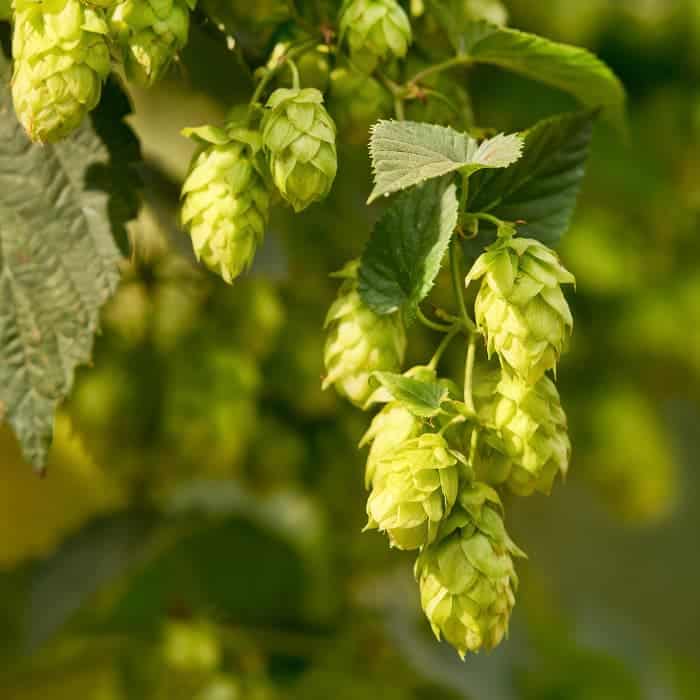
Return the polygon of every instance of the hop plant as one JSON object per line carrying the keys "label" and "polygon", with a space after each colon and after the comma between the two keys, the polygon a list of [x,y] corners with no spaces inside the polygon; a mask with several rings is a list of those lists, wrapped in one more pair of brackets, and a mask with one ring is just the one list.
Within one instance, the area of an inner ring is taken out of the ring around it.
{"label": "hop plant", "polygon": [[408,16],[396,0],[347,0],[340,12],[340,36],[347,39],[353,64],[366,73],[371,73],[380,61],[391,57],[404,58],[412,41],[412,31]]}
{"label": "hop plant", "polygon": [[458,500],[459,504],[440,530],[440,540],[422,550],[415,564],[415,576],[419,583],[422,607],[437,638],[443,638],[455,647],[462,658],[469,652],[494,649],[507,634],[508,626],[518,584],[512,556],[524,556],[508,537],[503,523],[498,495],[485,484],[475,483],[461,490]]}
{"label": "hop plant", "polygon": [[406,344],[404,324],[399,314],[377,315],[365,305],[360,296],[357,287],[357,272],[360,261],[352,261],[337,275],[344,279],[336,299],[329,309],[325,323],[327,334],[324,351],[326,374],[323,384],[324,390],[333,384],[337,391],[359,407],[363,407],[372,392],[370,377],[374,371],[397,371],[403,362]]}
{"label": "hop plant", "polygon": [[267,111],[263,120],[262,131],[263,144],[268,156],[273,181],[283,198],[298,212],[326,197],[332,186],[337,170],[337,158],[335,142],[336,129],[333,121],[324,108],[322,93],[314,88],[296,89],[281,88],[274,91],[267,102]]}
{"label": "hop plant", "polygon": [[554,383],[545,375],[534,385],[530,385],[504,371],[477,383],[475,388],[481,421],[490,428],[483,432],[484,443],[477,466],[477,477],[496,485],[505,483],[514,494],[525,496],[535,491],[549,494],[557,474],[565,476],[568,470],[571,448],[567,427],[567,418],[561,406],[559,394]]}
{"label": "hop plant", "polygon": [[178,51],[184,47],[187,42],[189,30],[189,14],[196,4],[196,0],[125,0],[116,5],[110,15],[110,30],[121,49],[125,72],[128,78],[144,86],[151,86],[164,75]]}
{"label": "hop plant", "polygon": [[182,188],[183,202],[181,216],[182,224],[189,229],[196,257],[229,283],[251,264],[258,245],[262,240],[268,220],[270,195],[262,171],[260,157],[261,142],[259,133],[242,128],[231,128],[227,130],[204,127],[185,131],[202,144],[191,165],[189,174]]}
{"label": "hop plant", "polygon": [[441,522],[450,512],[456,500],[459,482],[458,453],[450,450],[444,437],[437,433],[427,433],[403,442],[383,455],[377,463],[373,484],[373,488],[367,503],[368,522],[367,529],[376,529],[387,532],[392,545],[400,549],[416,549],[435,540]]}
{"label": "hop plant", "polygon": [[360,442],[360,447],[370,444],[365,473],[365,485],[368,489],[372,486],[378,463],[382,458],[393,450],[412,438],[417,437],[421,431],[423,422],[398,401],[391,401],[385,405],[372,421],[369,428]]}
{"label": "hop plant", "polygon": [[78,0],[52,0],[42,3],[25,0],[16,0],[13,45],[15,63],[12,84],[12,92],[16,114],[32,140],[42,142],[55,142],[65,137],[78,127],[88,112],[95,108],[101,97],[102,82],[108,77],[111,68],[109,51],[106,39],[108,28],[99,10],[85,6]]}
{"label": "hop plant", "polygon": [[574,277],[562,266],[554,252],[536,240],[507,237],[502,237],[491,246],[477,260],[466,279],[467,286],[473,280],[483,278],[477,297],[475,310],[477,323],[486,336],[489,356],[496,352],[503,366],[530,384],[536,383],[546,371],[555,367],[573,326],[573,319],[560,285],[575,282]]}

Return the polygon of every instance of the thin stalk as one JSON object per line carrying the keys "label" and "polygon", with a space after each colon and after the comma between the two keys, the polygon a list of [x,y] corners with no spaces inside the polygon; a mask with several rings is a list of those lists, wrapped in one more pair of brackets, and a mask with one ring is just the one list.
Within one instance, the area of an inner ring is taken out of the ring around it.
{"label": "thin stalk", "polygon": [[298,68],[295,62],[291,59],[287,59],[286,62],[290,70],[292,77],[292,85],[293,89],[298,90],[300,87],[300,77]]}
{"label": "thin stalk", "polygon": [[420,308],[418,308],[416,313],[419,321],[428,328],[440,332],[447,333],[451,331],[454,324],[447,325],[439,323],[428,318]]}
{"label": "thin stalk", "polygon": [[461,55],[428,67],[414,74],[407,84],[418,83],[430,76],[458,66],[465,66],[471,63],[470,57]]}
{"label": "thin stalk", "polygon": [[469,466],[473,469],[475,469],[475,464],[478,445],[480,435],[480,431],[479,427],[475,426],[472,430],[470,441],[470,447],[468,459]]}
{"label": "thin stalk", "polygon": [[436,369],[443,354],[451,342],[461,331],[461,326],[455,326],[445,335],[435,352],[428,365],[428,367],[434,370]]}
{"label": "thin stalk", "polygon": [[452,281],[454,293],[457,299],[459,310],[463,323],[468,330],[472,333],[476,333],[476,327],[474,323],[467,312],[464,294],[464,281],[462,277],[462,273],[458,249],[459,243],[454,237],[450,244],[450,262]]}
{"label": "thin stalk", "polygon": [[470,333],[465,364],[464,395],[464,402],[470,413],[476,414],[473,396],[473,373],[475,360],[476,346],[476,333]]}

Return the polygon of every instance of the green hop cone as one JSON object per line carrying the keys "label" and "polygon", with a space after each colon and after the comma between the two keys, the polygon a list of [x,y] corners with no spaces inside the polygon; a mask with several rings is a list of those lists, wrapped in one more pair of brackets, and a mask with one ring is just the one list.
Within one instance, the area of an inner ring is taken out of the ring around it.
{"label": "green hop cone", "polygon": [[324,108],[322,93],[314,88],[296,89],[281,88],[274,91],[266,105],[267,110],[262,125],[263,144],[268,155],[271,173],[275,185],[284,199],[298,212],[327,196],[332,186],[337,170],[337,158],[335,142],[336,129],[333,121]]}
{"label": "green hop cone", "polygon": [[32,141],[55,142],[65,137],[77,128],[89,111],[95,108],[100,99],[102,84],[111,70],[109,49],[106,40],[108,29],[100,11],[85,6],[78,0],[52,0],[42,3],[25,0],[16,0],[14,7],[15,15],[13,43],[13,53],[15,61],[12,83],[12,92],[16,114]]}
{"label": "green hop cone", "polygon": [[498,496],[493,490],[483,484],[475,483],[460,492],[458,505],[440,530],[440,540],[423,549],[415,564],[415,576],[419,583],[422,607],[437,638],[446,640],[455,647],[462,658],[469,652],[494,649],[507,634],[511,612],[514,606],[518,580],[511,556],[524,556],[508,537],[503,523]]}
{"label": "green hop cone", "polygon": [[129,79],[145,86],[151,86],[164,75],[178,51],[184,47],[188,39],[190,16],[190,10],[194,9],[197,0],[125,0],[115,6],[110,15],[110,30],[120,47],[126,74]]}
{"label": "green hop cone", "polygon": [[535,385],[530,385],[506,372],[498,373],[475,384],[475,392],[480,421],[488,428],[482,433],[482,446],[476,467],[477,477],[495,485],[506,484],[514,494],[525,496],[538,491],[549,495],[557,474],[565,476],[568,470],[571,448],[567,427],[567,420],[554,382],[544,375]]}
{"label": "green hop cone", "polygon": [[456,500],[459,483],[459,471],[458,462],[462,456],[450,450],[444,437],[437,433],[427,433],[405,441],[387,452],[378,460],[371,493],[367,503],[368,523],[366,529],[376,529],[387,532],[392,546],[407,550],[416,549],[434,541],[437,536],[440,524],[449,514]]}
{"label": "green hop cone", "polygon": [[370,378],[374,371],[398,371],[403,363],[406,346],[405,328],[400,313],[378,316],[362,301],[357,288],[357,272],[360,262],[356,260],[349,263],[337,276],[344,279],[336,299],[329,309],[325,323],[327,334],[324,351],[324,360],[326,376],[323,382],[323,390],[333,385],[340,394],[362,409],[373,391]]}
{"label": "green hop cone", "polygon": [[339,23],[341,39],[347,39],[353,64],[366,73],[371,73],[380,61],[393,57],[402,58],[406,55],[412,40],[412,31],[408,16],[396,0],[346,0],[341,10]]}
{"label": "green hop cone", "polygon": [[210,127],[186,130],[186,134],[196,138],[203,144],[191,163],[189,174],[182,188],[183,199],[181,217],[182,223],[189,231],[197,258],[229,283],[251,264],[258,245],[262,240],[268,220],[270,195],[262,174],[259,156],[260,148],[260,135],[256,132],[241,128],[232,128],[227,131]]}
{"label": "green hop cone", "polygon": [[367,460],[365,474],[365,485],[368,489],[372,486],[378,463],[384,456],[405,442],[419,435],[424,423],[398,401],[390,401],[382,409],[373,419],[367,431],[360,442],[360,447],[371,444]]}
{"label": "green hop cone", "polygon": [[537,382],[547,370],[554,368],[573,328],[573,318],[560,286],[564,283],[575,283],[574,277],[562,265],[554,252],[537,240],[506,237],[499,239],[478,258],[466,279],[467,284],[476,279],[483,278],[477,297],[475,309],[478,326],[485,333],[489,358],[495,351],[502,365],[530,384]]}

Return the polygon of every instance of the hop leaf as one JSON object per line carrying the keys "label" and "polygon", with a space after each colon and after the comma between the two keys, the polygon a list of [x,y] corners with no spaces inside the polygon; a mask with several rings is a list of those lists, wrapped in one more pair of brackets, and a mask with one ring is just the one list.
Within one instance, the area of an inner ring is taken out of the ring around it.
{"label": "hop leaf", "polygon": [[415,575],[419,583],[422,607],[437,638],[444,638],[455,647],[462,658],[469,652],[494,649],[506,635],[518,584],[512,556],[524,556],[507,536],[499,508],[498,496],[489,488],[477,483],[463,490],[459,497],[459,504],[440,530],[441,540],[423,549],[416,562]]}
{"label": "hop leaf", "polygon": [[472,280],[483,278],[475,306],[477,324],[486,336],[489,356],[496,352],[503,366],[531,385],[536,383],[546,371],[555,367],[573,326],[573,319],[568,305],[560,287],[561,283],[575,283],[574,277],[562,266],[554,252],[536,240],[507,237],[498,240],[479,257],[466,279],[467,286]]}
{"label": "hop leaf", "polygon": [[262,240],[268,220],[269,204],[269,192],[260,171],[258,157],[260,138],[258,134],[244,129],[233,129],[228,132],[205,127],[186,131],[187,135],[194,135],[203,145],[193,159],[188,176],[182,188],[183,201],[181,219],[190,232],[196,257],[229,283],[251,264],[258,245]]}
{"label": "hop leaf", "polygon": [[349,0],[343,7],[339,21],[341,37],[347,39],[353,64],[368,74],[375,69],[379,61],[393,57],[402,58],[406,55],[408,48],[412,41],[412,33],[409,18],[396,0]]}
{"label": "hop leaf", "polygon": [[110,30],[121,48],[125,71],[128,78],[144,86],[151,86],[164,75],[178,51],[182,49],[187,42],[189,30],[189,11],[194,8],[195,0],[125,0],[115,6],[110,15]]}
{"label": "hop leaf", "polygon": [[378,462],[390,452],[412,438],[416,437],[420,434],[423,422],[398,401],[391,401],[385,405],[379,413],[375,416],[360,443],[360,447],[370,444],[365,473],[365,485],[368,489],[372,486]]}
{"label": "hop leaf", "polygon": [[387,532],[392,545],[402,549],[416,549],[435,540],[441,522],[450,512],[456,500],[459,482],[458,454],[449,449],[445,437],[436,433],[427,433],[406,441],[385,453],[377,462],[372,491],[367,503],[368,522],[367,529],[377,529]]}
{"label": "hop leaf", "polygon": [[15,2],[15,26],[13,40],[13,52],[15,63],[12,85],[12,93],[17,116],[32,140],[42,142],[55,142],[65,137],[78,127],[87,113],[97,106],[100,99],[102,84],[111,70],[109,50],[106,42],[107,26],[99,11],[86,7],[78,0],[56,0],[50,3],[36,3],[25,0]]}
{"label": "hop leaf", "polygon": [[267,103],[267,112],[263,120],[262,128],[263,144],[268,155],[271,173],[275,185],[285,200],[290,203],[297,213],[313,203],[326,197],[332,186],[337,170],[337,158],[335,142],[336,129],[333,121],[323,106],[323,95],[314,88],[298,89],[287,89],[281,88],[274,91]]}
{"label": "hop leaf", "polygon": [[325,324],[327,332],[324,354],[324,360],[327,374],[323,383],[323,389],[335,384],[337,391],[359,407],[363,407],[372,392],[370,377],[374,371],[398,371],[403,361],[406,346],[405,327],[399,314],[377,315],[364,304],[357,290],[357,275],[358,261],[353,261],[338,275],[344,278],[337,298],[329,310]]}
{"label": "hop leaf", "polygon": [[555,384],[545,375],[533,386],[505,372],[498,372],[477,382],[474,387],[480,419],[489,428],[484,432],[483,443],[477,466],[477,477],[496,485],[505,483],[515,494],[524,496],[536,491],[549,494],[557,474],[565,476],[569,465],[571,446],[567,430],[567,421]]}

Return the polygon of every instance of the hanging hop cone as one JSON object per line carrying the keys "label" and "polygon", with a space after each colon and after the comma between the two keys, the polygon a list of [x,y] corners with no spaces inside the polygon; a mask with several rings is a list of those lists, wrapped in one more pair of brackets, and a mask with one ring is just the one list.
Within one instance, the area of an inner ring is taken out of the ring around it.
{"label": "hanging hop cone", "polygon": [[372,393],[373,388],[370,382],[371,374],[375,371],[398,371],[403,363],[406,346],[405,328],[400,314],[380,315],[374,313],[362,300],[357,289],[357,272],[360,261],[354,260],[337,275],[344,279],[336,299],[329,309],[325,323],[327,334],[324,351],[326,374],[323,384],[323,390],[333,385],[339,393],[361,408]]}
{"label": "hanging hop cone", "polygon": [[181,222],[189,231],[197,258],[229,283],[251,264],[257,247],[263,238],[268,220],[269,204],[269,191],[262,174],[262,163],[260,157],[260,138],[259,133],[242,128],[218,129],[210,127],[186,130],[186,135],[191,135],[202,144],[193,159],[188,176],[182,188],[182,201]]}
{"label": "hanging hop cone", "polygon": [[13,43],[14,71],[12,82],[12,92],[16,114],[31,139],[40,142],[55,142],[65,137],[78,127],[88,112],[95,108],[100,99],[102,84],[111,70],[109,50],[105,39],[108,29],[100,11],[83,5],[79,0],[51,0],[42,3],[29,0],[16,0]]}
{"label": "hanging hop cone", "polygon": [[366,529],[376,529],[387,532],[392,546],[405,550],[415,549],[435,541],[441,521],[450,513],[456,500],[459,482],[458,453],[450,450],[444,437],[436,433],[427,433],[406,441],[384,454],[377,463],[372,490],[367,503],[368,523]]}
{"label": "hanging hop cone", "polygon": [[441,528],[439,541],[423,549],[415,564],[415,576],[419,583],[422,607],[437,638],[443,638],[456,648],[462,658],[469,652],[477,652],[482,649],[490,650],[497,646],[507,634],[508,626],[518,584],[512,556],[525,556],[507,536],[503,523],[498,495],[484,484],[475,483],[460,492],[458,504],[451,515]]}
{"label": "hanging hop cone", "polygon": [[144,86],[151,86],[164,75],[174,58],[187,42],[189,30],[190,10],[194,9],[197,0],[125,0],[116,5],[110,15],[110,30],[120,47],[125,71],[128,78]]}
{"label": "hanging hop cone", "polygon": [[327,196],[332,186],[337,170],[337,158],[335,142],[336,131],[334,122],[324,108],[322,93],[314,88],[296,89],[281,88],[274,91],[268,100],[262,126],[263,145],[268,156],[271,174],[275,185],[284,199],[298,212]]}
{"label": "hanging hop cone", "polygon": [[365,487],[369,489],[373,483],[378,463],[386,455],[407,441],[418,436],[422,430],[423,422],[406,408],[399,401],[391,401],[385,405],[373,419],[367,431],[360,442],[360,447],[370,444],[365,473]]}
{"label": "hanging hop cone", "polygon": [[474,390],[480,420],[487,429],[482,432],[482,443],[477,464],[477,477],[495,485],[506,484],[514,494],[525,496],[538,491],[549,495],[557,474],[565,476],[568,469],[571,451],[566,418],[555,383],[545,375],[534,385],[530,385],[504,371],[498,371],[475,383]]}
{"label": "hanging hop cone", "polygon": [[573,319],[560,285],[575,282],[574,277],[562,266],[554,252],[536,240],[506,237],[498,240],[479,257],[466,279],[467,284],[476,279],[483,278],[477,297],[475,309],[478,326],[486,335],[489,356],[496,352],[502,365],[530,384],[537,382],[548,369],[554,369],[573,327]]}
{"label": "hanging hop cone", "polygon": [[408,16],[396,0],[347,0],[342,8],[339,22],[341,39],[347,39],[353,64],[361,70],[369,74],[375,69],[379,61],[394,57],[401,58],[405,57],[412,40],[412,31]]}

